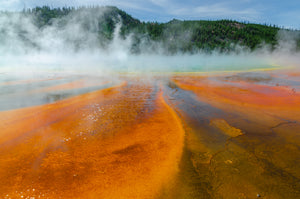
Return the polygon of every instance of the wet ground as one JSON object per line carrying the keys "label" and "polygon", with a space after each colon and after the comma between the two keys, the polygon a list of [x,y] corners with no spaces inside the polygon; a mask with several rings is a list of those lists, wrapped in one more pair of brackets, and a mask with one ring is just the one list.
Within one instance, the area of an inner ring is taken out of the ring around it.
{"label": "wet ground", "polygon": [[124,74],[113,77],[93,76],[55,75],[50,77],[30,78],[0,74],[0,198],[273,198],[300,198],[300,72],[291,71],[274,70],[272,71],[212,73],[181,73],[165,75],[142,75]]}

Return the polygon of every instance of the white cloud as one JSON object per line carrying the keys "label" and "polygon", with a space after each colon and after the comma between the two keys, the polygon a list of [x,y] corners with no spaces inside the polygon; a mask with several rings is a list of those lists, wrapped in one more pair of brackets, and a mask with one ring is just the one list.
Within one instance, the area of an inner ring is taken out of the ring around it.
{"label": "white cloud", "polygon": [[193,6],[188,6],[174,7],[168,10],[168,14],[175,15],[185,17],[190,17],[207,18],[211,17],[212,18],[219,18],[217,17],[226,18],[235,18],[237,17],[241,19],[250,19],[252,20],[260,16],[260,12],[257,10],[251,8],[241,9],[235,7],[229,4],[223,3],[214,3],[216,4],[202,5],[197,6],[191,7]]}

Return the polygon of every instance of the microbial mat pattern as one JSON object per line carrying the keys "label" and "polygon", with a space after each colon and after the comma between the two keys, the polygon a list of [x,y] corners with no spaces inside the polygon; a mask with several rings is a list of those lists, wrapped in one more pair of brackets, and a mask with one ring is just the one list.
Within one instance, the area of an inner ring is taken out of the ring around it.
{"label": "microbial mat pattern", "polygon": [[112,77],[107,76],[59,75],[41,78],[28,78],[0,73],[0,198],[131,198],[273,198],[300,198],[300,73],[296,71],[271,70],[270,71],[213,73],[186,73],[141,75],[133,74],[119,74]]}

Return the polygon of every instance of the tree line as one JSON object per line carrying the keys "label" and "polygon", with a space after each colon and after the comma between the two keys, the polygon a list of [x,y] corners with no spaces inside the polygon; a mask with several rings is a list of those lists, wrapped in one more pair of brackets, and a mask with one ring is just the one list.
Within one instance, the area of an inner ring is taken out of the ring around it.
{"label": "tree line", "polygon": [[[134,18],[125,12],[113,6],[103,6],[80,7],[76,8],[72,7],[54,8],[46,6],[29,9],[24,9],[21,14],[33,17],[36,26],[40,28],[52,25],[53,21],[58,20],[64,21],[64,17],[83,12],[94,13],[97,21],[97,33],[101,39],[111,40],[117,23],[122,23],[120,32],[120,36],[125,38],[129,35],[133,36],[132,52],[137,53],[140,51],[140,46],[141,42],[156,42],[162,45],[168,53],[185,52],[195,52],[199,51],[210,52],[214,50],[218,50],[222,52],[230,52],[235,50],[239,47],[246,48],[253,51],[266,45],[273,51],[278,44],[278,31],[283,29],[274,25],[269,25],[255,24],[243,22],[239,22],[234,20],[219,20],[215,21],[205,20],[183,21],[174,19],[166,23],[150,22],[143,22]],[[297,49],[300,50],[300,35],[298,30],[285,30],[288,32],[296,33]],[[86,31],[92,31],[91,27],[86,24]],[[81,19],[89,21],[92,15]],[[95,13],[102,13],[101,18]],[[65,24],[62,22],[62,26]]]}

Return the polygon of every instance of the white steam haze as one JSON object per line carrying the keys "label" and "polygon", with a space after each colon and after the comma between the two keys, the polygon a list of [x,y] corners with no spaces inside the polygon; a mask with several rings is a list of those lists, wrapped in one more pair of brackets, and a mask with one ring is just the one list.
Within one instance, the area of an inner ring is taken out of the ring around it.
{"label": "white steam haze", "polygon": [[[174,72],[178,71],[185,72],[197,71],[204,72],[208,71],[245,70],[257,67],[263,67],[272,65],[289,66],[299,66],[299,54],[296,50],[296,45],[295,38],[298,36],[284,31],[279,31],[279,44],[276,50],[271,51],[267,45],[264,47],[252,52],[244,47],[237,47],[235,52],[223,54],[216,50],[209,54],[201,52],[188,53],[164,54],[164,45],[156,42],[150,42],[145,39],[140,42],[140,53],[132,53],[131,49],[133,41],[133,33],[124,38],[120,34],[120,29],[123,22],[119,19],[114,31],[113,40],[106,40],[98,35],[99,27],[98,22],[102,20],[105,10],[103,7],[102,12],[91,12],[87,10],[83,10],[72,12],[61,18],[52,20],[50,25],[44,26],[40,28],[35,25],[33,17],[29,15],[24,15],[21,13],[2,13],[0,16],[0,73],[13,72],[24,72],[28,73],[49,72],[66,72],[100,74],[104,74],[114,72]],[[89,31],[85,30],[88,26]],[[189,37],[184,34],[183,37]]]}

